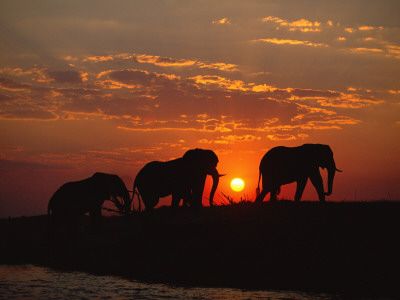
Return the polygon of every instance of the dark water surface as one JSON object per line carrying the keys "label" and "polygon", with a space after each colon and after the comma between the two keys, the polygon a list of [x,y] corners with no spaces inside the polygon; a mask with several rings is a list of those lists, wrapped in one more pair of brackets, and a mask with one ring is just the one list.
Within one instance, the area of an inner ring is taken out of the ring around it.
{"label": "dark water surface", "polygon": [[127,280],[111,276],[101,276],[93,275],[81,272],[61,272],[42,267],[27,265],[20,266],[0,265],[0,299],[53,299],[57,298],[80,299],[166,299],[338,299],[338,297],[322,294],[312,294],[299,292],[275,291],[246,290],[227,288],[213,288],[179,287],[160,284],[150,284]]}

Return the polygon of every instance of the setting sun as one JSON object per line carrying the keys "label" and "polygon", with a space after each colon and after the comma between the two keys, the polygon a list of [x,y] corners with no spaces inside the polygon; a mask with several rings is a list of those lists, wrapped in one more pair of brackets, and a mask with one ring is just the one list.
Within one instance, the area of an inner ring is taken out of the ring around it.
{"label": "setting sun", "polygon": [[243,190],[244,186],[244,182],[243,180],[239,178],[236,178],[232,180],[230,186],[231,184],[231,187],[233,191],[237,191],[238,192]]}

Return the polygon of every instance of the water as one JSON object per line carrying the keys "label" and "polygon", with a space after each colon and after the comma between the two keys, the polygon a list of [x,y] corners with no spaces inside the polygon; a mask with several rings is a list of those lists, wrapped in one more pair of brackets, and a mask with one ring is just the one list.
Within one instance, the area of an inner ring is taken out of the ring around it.
{"label": "water", "polygon": [[321,299],[336,299],[336,297],[318,294],[309,294],[298,292],[245,290],[229,288],[195,288],[179,287],[160,284],[148,284],[127,280],[112,276],[98,276],[80,272],[62,272],[56,271],[46,268],[29,265],[21,266],[16,266],[0,265],[0,299],[58,299],[62,298],[73,299],[188,299]]}

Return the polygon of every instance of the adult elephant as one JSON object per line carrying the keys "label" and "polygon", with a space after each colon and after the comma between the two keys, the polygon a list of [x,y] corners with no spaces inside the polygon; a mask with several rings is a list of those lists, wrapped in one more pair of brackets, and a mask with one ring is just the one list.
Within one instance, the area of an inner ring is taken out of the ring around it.
{"label": "adult elephant", "polygon": [[[101,208],[104,202],[111,199],[120,211],[126,214],[130,213],[131,199],[129,193],[123,181],[117,175],[102,173],[95,173],[92,177],[79,181],[64,183],[54,194],[51,198],[48,205],[48,214],[53,215],[55,219],[71,219],[89,213],[92,220],[99,221],[101,217]],[[123,201],[121,202],[115,197],[121,197]]]}
{"label": "adult elephant", "polygon": [[199,208],[202,204],[202,196],[207,175],[211,175],[213,179],[213,183],[209,199],[210,206],[213,206],[213,198],[218,185],[220,176],[217,170],[218,158],[216,154],[211,150],[197,149],[189,150],[180,158],[164,162],[154,161],[147,164],[140,170],[135,179],[133,187],[133,193],[138,190],[139,206],[140,211],[140,199],[141,197],[146,210],[152,210],[158,203],[160,198],[172,195],[171,208],[178,208],[181,198],[195,208]]}
{"label": "adult elephant", "polygon": [[[295,197],[295,201],[300,201],[308,179],[310,179],[316,190],[320,201],[325,201],[325,195],[331,195],[332,191],[334,177],[336,171],[343,172],[336,168],[332,150],[328,145],[318,144],[305,144],[298,147],[287,147],[281,146],[273,148],[266,153],[260,162],[259,171],[259,177],[257,191],[257,196],[255,202],[262,202],[266,195],[270,192],[270,201],[276,201],[276,197],[280,190],[280,186],[297,181],[297,187]],[[323,181],[319,169],[320,167],[328,170],[328,191],[324,193]],[[260,194],[259,185],[262,174],[262,189]]]}

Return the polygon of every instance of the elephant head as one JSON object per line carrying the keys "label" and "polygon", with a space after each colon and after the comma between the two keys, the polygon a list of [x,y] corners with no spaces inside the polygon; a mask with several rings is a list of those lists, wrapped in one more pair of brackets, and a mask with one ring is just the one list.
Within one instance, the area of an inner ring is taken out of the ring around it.
{"label": "elephant head", "polygon": [[[125,212],[125,214],[129,214],[131,205],[131,198],[127,189],[124,183],[120,177],[116,175],[103,173],[97,173],[94,174],[92,178],[99,184],[100,188],[104,190],[107,195],[106,196],[108,199],[111,195],[111,200],[117,207],[121,212]],[[123,201],[122,200],[122,204],[116,197],[120,197]]]}
{"label": "elephant head", "polygon": [[184,154],[183,158],[187,163],[196,178],[193,182],[194,183],[193,190],[194,197],[198,199],[192,199],[195,201],[201,201],[201,196],[203,192],[204,187],[207,174],[208,175],[212,175],[213,183],[210,194],[209,199],[210,206],[213,206],[213,198],[219,182],[219,177],[224,175],[220,175],[217,170],[218,158],[216,154],[211,150],[205,150],[196,148],[196,149],[189,150]]}
{"label": "elephant head", "polygon": [[342,172],[342,171],[336,168],[336,165],[333,157],[333,153],[331,149],[328,145],[317,144],[315,145],[311,145],[315,148],[313,149],[315,150],[311,151],[314,158],[316,164],[323,169],[327,168],[328,174],[328,191],[324,194],[328,196],[332,194],[333,182],[335,176],[335,172],[338,171],[338,172]]}

